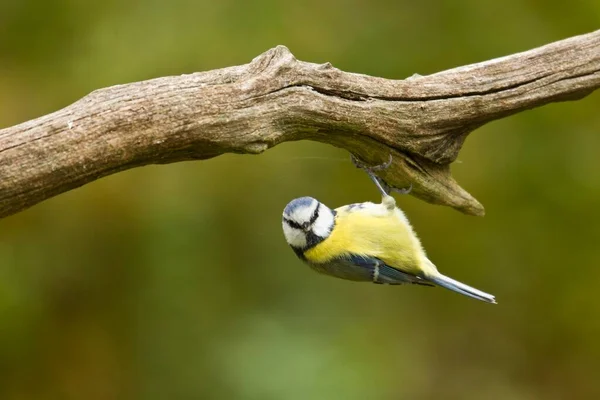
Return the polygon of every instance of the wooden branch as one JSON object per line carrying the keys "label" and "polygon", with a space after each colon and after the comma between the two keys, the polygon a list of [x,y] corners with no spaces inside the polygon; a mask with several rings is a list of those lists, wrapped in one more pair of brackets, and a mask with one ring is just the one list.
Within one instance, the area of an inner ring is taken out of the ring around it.
{"label": "wooden branch", "polygon": [[429,202],[451,206],[468,214],[483,215],[483,207],[451,178],[449,167],[469,133],[487,122],[552,102],[580,99],[600,87],[600,30],[524,52],[427,76],[414,76],[404,80],[391,80],[340,71],[328,63],[320,65],[296,60],[286,47],[278,46],[257,57],[250,64],[194,74],[161,78],[97,90],[62,110],[0,131],[0,217],[13,214],[51,197],[107,175],[141,165],[211,158],[227,152],[257,154],[281,142],[308,139],[343,147],[369,163],[382,163],[393,155],[393,164],[380,176],[396,188],[413,184],[413,194]]}

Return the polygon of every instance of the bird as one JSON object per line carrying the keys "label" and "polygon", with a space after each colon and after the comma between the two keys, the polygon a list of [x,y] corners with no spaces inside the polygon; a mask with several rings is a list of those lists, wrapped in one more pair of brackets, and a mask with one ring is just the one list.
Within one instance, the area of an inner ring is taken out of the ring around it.
{"label": "bird", "polygon": [[[376,185],[382,196],[381,203],[365,202],[346,205],[333,210],[313,197],[306,196],[294,199],[286,205],[283,212],[282,225],[285,238],[288,244],[299,258],[317,272],[350,281],[363,281],[391,285],[412,284],[426,286],[439,286],[472,298],[496,305],[496,297],[441,274],[430,260],[404,212],[396,206],[396,200],[388,193],[392,189],[373,172],[382,166],[368,167],[353,156],[355,164],[366,171]],[[406,194],[412,189],[412,185],[407,189],[395,189]]]}

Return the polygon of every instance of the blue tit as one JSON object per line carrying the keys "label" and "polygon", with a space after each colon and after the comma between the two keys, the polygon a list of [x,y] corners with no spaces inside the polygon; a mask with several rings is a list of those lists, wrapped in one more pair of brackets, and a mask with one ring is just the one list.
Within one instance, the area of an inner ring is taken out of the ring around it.
{"label": "blue tit", "polygon": [[374,175],[370,174],[382,194],[382,202],[378,204],[369,202],[346,205],[333,210],[312,197],[303,197],[292,200],[283,211],[283,229],[286,240],[298,257],[317,272],[352,281],[367,281],[379,284],[413,284],[429,286],[436,285],[485,302],[496,303],[494,296],[474,288],[441,274],[427,256],[419,240],[405,215],[396,205],[395,199],[389,195]]}

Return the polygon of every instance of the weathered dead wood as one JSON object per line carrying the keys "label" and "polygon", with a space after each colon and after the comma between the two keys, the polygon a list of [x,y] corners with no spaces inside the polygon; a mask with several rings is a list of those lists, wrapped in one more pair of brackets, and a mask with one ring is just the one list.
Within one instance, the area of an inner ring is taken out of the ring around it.
{"label": "weathered dead wood", "polygon": [[257,154],[281,142],[308,139],[343,147],[367,162],[380,163],[393,156],[393,164],[380,175],[392,186],[404,187],[412,182],[414,195],[432,203],[447,205],[469,214],[480,215],[484,212],[482,205],[459,186],[450,175],[449,164],[455,160],[467,134],[487,122],[552,102],[580,99],[600,87],[600,30],[524,52],[427,76],[414,76],[404,80],[392,80],[339,71],[328,63],[320,65],[296,60],[286,47],[279,46],[264,53],[246,65],[186,75],[161,78],[100,89],[59,111],[0,131],[0,218],[16,213],[46,199],[112,173],[142,165],[211,158],[227,152]]}

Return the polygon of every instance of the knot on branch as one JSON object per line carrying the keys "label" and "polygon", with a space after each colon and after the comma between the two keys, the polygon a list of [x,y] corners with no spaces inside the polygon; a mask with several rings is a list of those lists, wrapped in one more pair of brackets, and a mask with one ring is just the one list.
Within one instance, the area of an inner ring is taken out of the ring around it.
{"label": "knot on branch", "polygon": [[249,66],[250,71],[254,73],[259,73],[268,69],[274,68],[276,69],[284,66],[293,64],[297,61],[295,57],[287,47],[282,45],[279,45],[271,49],[270,49],[256,57],[252,60]]}

